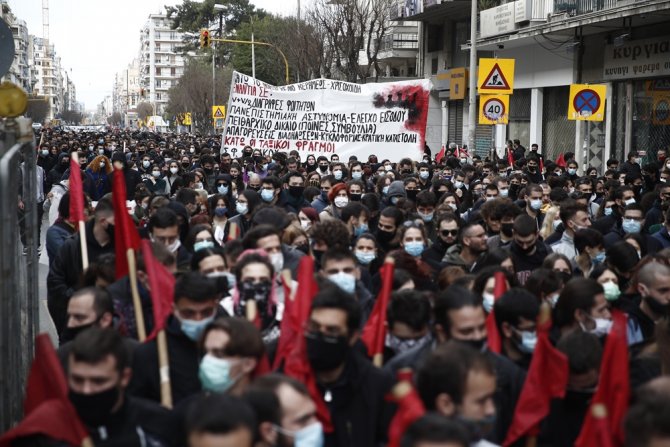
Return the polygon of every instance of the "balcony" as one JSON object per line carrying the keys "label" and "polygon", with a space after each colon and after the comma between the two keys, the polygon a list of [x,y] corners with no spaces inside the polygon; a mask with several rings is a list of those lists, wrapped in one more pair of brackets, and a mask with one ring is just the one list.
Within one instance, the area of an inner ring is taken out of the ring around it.
{"label": "balcony", "polygon": [[418,33],[393,33],[383,37],[379,43],[379,52],[378,57],[380,61],[392,59],[411,59],[415,58],[418,50]]}

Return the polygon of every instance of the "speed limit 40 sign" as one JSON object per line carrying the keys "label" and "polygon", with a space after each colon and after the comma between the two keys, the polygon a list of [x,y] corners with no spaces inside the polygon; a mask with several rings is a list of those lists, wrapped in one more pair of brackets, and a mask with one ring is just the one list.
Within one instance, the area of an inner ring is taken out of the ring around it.
{"label": "speed limit 40 sign", "polygon": [[507,124],[509,115],[509,95],[480,95],[479,101],[479,124],[486,124],[490,125],[497,124]]}

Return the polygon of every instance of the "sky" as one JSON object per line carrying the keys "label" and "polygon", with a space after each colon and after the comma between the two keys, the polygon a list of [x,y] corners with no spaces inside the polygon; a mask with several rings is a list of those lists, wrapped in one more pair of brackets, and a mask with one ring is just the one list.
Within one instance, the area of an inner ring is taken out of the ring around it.
{"label": "sky", "polygon": [[[164,5],[180,4],[181,0],[49,0],[49,38],[61,60],[62,67],[68,71],[75,84],[78,101],[84,103],[87,110],[94,110],[106,95],[111,95],[115,74],[122,71],[139,54],[140,32],[149,14],[161,12]],[[29,33],[42,38],[42,0],[7,0],[13,12],[20,19],[26,21]],[[258,7],[283,16],[296,14],[298,0],[250,0]],[[302,0],[303,6],[311,0]]]}

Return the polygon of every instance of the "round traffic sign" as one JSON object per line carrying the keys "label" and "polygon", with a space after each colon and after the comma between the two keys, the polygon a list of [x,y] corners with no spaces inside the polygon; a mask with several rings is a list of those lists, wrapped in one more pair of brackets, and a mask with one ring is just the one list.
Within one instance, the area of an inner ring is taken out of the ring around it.
{"label": "round traffic sign", "polygon": [[577,92],[573,100],[573,105],[576,112],[581,116],[592,116],[599,108],[601,103],[601,99],[598,93],[591,89],[585,89]]}
{"label": "round traffic sign", "polygon": [[486,118],[491,121],[499,121],[504,117],[506,113],[505,106],[502,100],[498,98],[491,98],[486,101],[483,106],[483,113]]}

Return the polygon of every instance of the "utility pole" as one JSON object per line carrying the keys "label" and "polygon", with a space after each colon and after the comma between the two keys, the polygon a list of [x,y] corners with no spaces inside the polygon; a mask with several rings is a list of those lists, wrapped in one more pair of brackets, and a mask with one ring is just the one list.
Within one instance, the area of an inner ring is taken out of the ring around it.
{"label": "utility pole", "polygon": [[251,21],[252,31],[251,38],[252,64],[252,78],[256,79],[255,66],[255,52],[254,37],[253,22],[253,18],[252,16]]}
{"label": "utility pole", "polygon": [[477,0],[471,0],[471,20],[470,24],[471,28],[470,39],[471,44],[470,53],[469,76],[469,97],[468,130],[468,137],[467,141],[469,154],[474,154],[475,146],[475,132],[477,111],[476,100],[476,74],[477,58],[476,51],[477,29]]}

